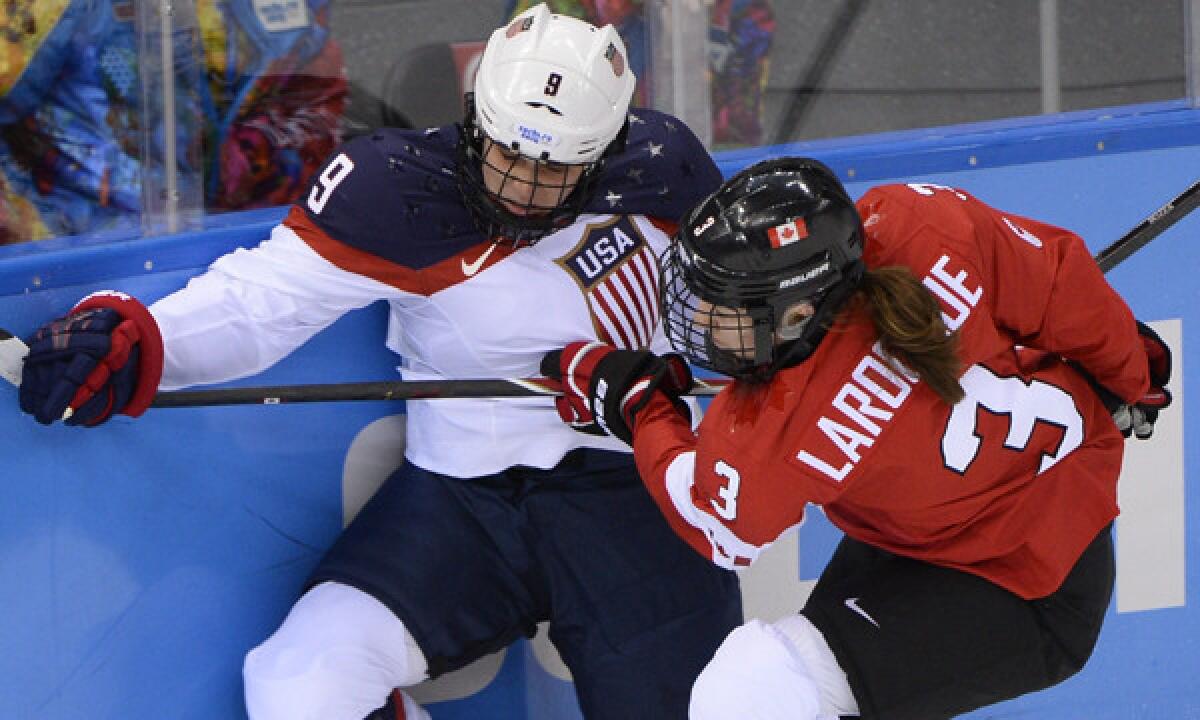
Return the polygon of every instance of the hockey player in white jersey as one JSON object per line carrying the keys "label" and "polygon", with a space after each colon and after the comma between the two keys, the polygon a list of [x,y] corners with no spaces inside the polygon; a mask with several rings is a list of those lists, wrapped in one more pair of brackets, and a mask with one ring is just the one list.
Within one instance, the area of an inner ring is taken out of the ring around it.
{"label": "hockey player in white jersey", "polygon": [[[147,308],[122,293],[95,294],[30,337],[20,405],[45,424],[70,412],[69,424],[94,427],[116,413],[139,416],[157,392],[253,375],[270,366],[349,311],[385,298],[391,307],[387,346],[401,356],[404,377],[411,380],[532,376],[546,352],[583,339],[662,354],[669,350],[658,325],[656,260],[685,210],[719,185],[720,173],[686,126],[664,113],[628,108],[635,81],[617,32],[551,13],[541,4],[491,34],[463,123],[420,131],[383,129],[336,150],[305,195],[260,246],[223,256],[204,274]],[[691,683],[742,615],[736,577],[705,562],[671,532],[638,477],[628,446],[610,437],[576,432],[562,423],[549,398],[411,401],[405,460],[322,559],[281,628],[247,655],[244,666],[246,704],[251,720],[350,720],[429,716],[398,691],[499,650],[548,620],[552,639],[570,670],[586,718],[684,719]]]}

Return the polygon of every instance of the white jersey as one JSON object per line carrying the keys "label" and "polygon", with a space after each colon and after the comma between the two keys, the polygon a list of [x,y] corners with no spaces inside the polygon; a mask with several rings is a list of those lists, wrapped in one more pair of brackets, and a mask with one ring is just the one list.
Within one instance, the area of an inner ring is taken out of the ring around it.
{"label": "white jersey", "polygon": [[[669,351],[657,321],[657,258],[670,238],[642,216],[584,215],[573,225],[519,250],[484,242],[425,271],[427,282],[446,285],[426,294],[407,286],[406,278],[377,279],[339,266],[316,251],[300,234],[316,232],[295,209],[266,242],[253,250],[238,250],[218,260],[208,272],[149,308],[161,327],[166,352],[161,390],[224,381],[261,372],[347,312],[386,298],[390,307],[387,347],[401,355],[404,380],[537,377],[542,356],[573,341],[602,339],[617,346]],[[574,432],[560,420],[550,397],[520,398],[408,400],[407,458],[424,469],[459,477],[487,475],[517,464],[552,468],[569,450],[583,446],[628,452],[620,440]]]}
{"label": "white jersey", "polygon": [[[223,256],[206,273],[152,306],[166,345],[162,390],[231,380],[260,373],[347,312],[383,299],[391,305],[387,346],[401,357],[404,380],[431,380],[535,377],[544,354],[577,340],[599,340],[618,347],[665,352],[669,349],[658,327],[658,256],[667,246],[670,229],[686,211],[720,184],[720,173],[701,144],[681,122],[660,112],[631,111],[626,148],[607,158],[584,212],[572,225],[521,249],[494,243],[480,232],[463,201],[457,175],[459,129],[455,125],[421,131],[382,129],[344,144],[325,164],[302,199],[262,245]],[[582,447],[629,451],[619,440],[577,433],[561,422],[549,397],[409,401],[406,454],[413,463],[428,470],[464,478],[496,473],[516,464],[550,469],[571,449]]]}

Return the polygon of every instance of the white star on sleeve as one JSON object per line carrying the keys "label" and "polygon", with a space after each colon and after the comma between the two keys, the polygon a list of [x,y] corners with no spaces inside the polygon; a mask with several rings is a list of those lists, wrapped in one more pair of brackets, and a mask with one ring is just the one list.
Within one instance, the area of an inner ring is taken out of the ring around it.
{"label": "white star on sleeve", "polygon": [[612,190],[609,190],[606,196],[606,200],[610,203],[610,207],[614,207],[619,204],[622,198],[622,195]]}
{"label": "white star on sleeve", "polygon": [[651,156],[653,157],[662,156],[663,144],[657,144],[652,141],[651,140],[648,144],[649,151]]}

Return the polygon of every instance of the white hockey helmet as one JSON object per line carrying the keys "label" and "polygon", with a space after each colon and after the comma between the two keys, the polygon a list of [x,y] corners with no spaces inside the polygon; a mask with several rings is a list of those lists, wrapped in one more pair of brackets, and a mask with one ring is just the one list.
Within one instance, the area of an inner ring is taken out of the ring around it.
{"label": "white hockey helmet", "polygon": [[492,140],[527,157],[565,164],[582,164],[597,162],[623,129],[637,79],[630,68],[624,43],[611,25],[598,28],[575,18],[551,13],[543,2],[514,18],[510,24],[491,33],[480,63],[473,90],[477,126]]}

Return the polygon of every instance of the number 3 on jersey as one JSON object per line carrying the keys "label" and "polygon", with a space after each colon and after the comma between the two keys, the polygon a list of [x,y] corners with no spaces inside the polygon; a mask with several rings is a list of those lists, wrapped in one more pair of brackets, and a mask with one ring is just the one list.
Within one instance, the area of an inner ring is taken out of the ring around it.
{"label": "number 3 on jersey", "polygon": [[1038,422],[1048,423],[1062,429],[1063,437],[1056,451],[1041,458],[1038,474],[1044,472],[1080,445],[1083,438],[1083,419],[1069,394],[1050,384],[1035,380],[1028,383],[1017,377],[999,377],[986,368],[975,364],[964,374],[960,381],[967,396],[952,409],[942,440],[942,448],[946,466],[960,474],[965,474],[979,452],[981,440],[976,423],[979,408],[1009,417],[1009,430],[1003,444],[1006,448],[1019,452],[1024,451]]}
{"label": "number 3 on jersey", "polygon": [[307,205],[314,214],[320,214],[336,188],[350,173],[355,166],[352,160],[343,153],[339,153],[324,169],[316,179],[307,199]]}
{"label": "number 3 on jersey", "polygon": [[726,521],[731,521],[735,519],[737,514],[737,498],[740,491],[740,473],[734,468],[721,459],[715,463],[714,470],[715,474],[725,479],[725,483],[720,487],[717,493],[721,500],[711,499],[710,503],[718,515]]}

